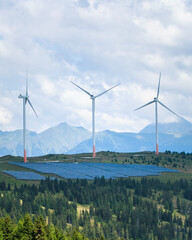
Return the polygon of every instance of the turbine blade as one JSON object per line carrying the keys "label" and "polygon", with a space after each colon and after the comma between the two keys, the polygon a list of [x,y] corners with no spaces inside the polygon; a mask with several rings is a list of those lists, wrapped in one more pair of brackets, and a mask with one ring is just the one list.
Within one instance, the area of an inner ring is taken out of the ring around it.
{"label": "turbine blade", "polygon": [[151,101],[144,105],[134,110],[135,111],[136,111],[142,108],[155,102],[154,100],[152,101]]}
{"label": "turbine blade", "polygon": [[160,71],[159,80],[159,81],[157,93],[157,100],[159,96],[160,86],[161,74],[161,73]]}
{"label": "turbine blade", "polygon": [[37,113],[36,112],[29,99],[28,97],[27,100],[32,109],[37,117],[38,117]]}
{"label": "turbine blade", "polygon": [[87,91],[79,86],[75,83],[71,81],[71,83],[78,87],[79,88],[86,93],[91,97],[94,95],[91,94]]}
{"label": "turbine blade", "polygon": [[178,117],[180,118],[182,118],[178,115],[173,111],[166,106],[158,100],[156,101],[163,106],[165,108]]}
{"label": "turbine blade", "polygon": [[95,96],[95,98],[99,97],[107,92],[120,85],[120,83],[116,85],[105,91]]}

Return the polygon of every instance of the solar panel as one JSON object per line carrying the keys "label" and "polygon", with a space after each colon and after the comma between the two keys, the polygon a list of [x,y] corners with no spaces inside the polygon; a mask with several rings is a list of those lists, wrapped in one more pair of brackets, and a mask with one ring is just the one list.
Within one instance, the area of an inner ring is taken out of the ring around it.
{"label": "solar panel", "polygon": [[96,177],[101,177],[103,176],[107,179],[111,178],[128,177],[133,176],[135,177],[140,176],[159,175],[163,172],[178,172],[175,170],[166,168],[153,165],[128,164],[124,164],[102,163],[95,163],[81,163],[77,164],[73,163],[11,163],[13,164],[30,169],[34,170],[41,173],[45,173],[54,174],[61,177],[65,178],[76,179],[93,179]]}
{"label": "solar panel", "polygon": [[2,172],[3,172],[16,178],[16,179],[25,180],[44,180],[47,179],[43,176],[42,176],[39,174],[33,172],[21,171],[14,171],[2,170]]}

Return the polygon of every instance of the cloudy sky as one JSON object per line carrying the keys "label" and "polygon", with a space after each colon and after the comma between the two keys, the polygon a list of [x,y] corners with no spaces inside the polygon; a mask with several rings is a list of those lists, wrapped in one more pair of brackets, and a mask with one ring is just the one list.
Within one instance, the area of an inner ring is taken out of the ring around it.
{"label": "cloudy sky", "polygon": [[[150,123],[154,122],[154,108],[153,104],[134,113],[134,109],[152,100],[156,96],[159,74],[162,73],[160,95],[158,99],[178,114],[192,122],[192,19],[192,0],[186,0],[53,0],[0,0],[0,131],[22,129],[22,100],[17,98],[20,93],[25,94],[26,69],[28,65],[29,93],[30,99],[39,116],[38,120],[28,105],[27,107],[27,128],[38,132],[63,122],[76,126],[83,126],[91,131],[91,102],[90,97],[69,82],[73,81],[93,94],[98,94],[118,83],[122,84],[96,100],[96,131],[108,129],[118,131],[126,131],[137,132]],[[171,122],[178,121],[176,117],[159,106],[159,122]]]}

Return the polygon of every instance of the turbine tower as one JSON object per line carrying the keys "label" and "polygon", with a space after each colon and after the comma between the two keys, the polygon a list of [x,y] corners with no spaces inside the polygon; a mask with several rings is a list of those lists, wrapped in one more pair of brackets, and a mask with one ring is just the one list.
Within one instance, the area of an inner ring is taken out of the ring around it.
{"label": "turbine tower", "polygon": [[99,97],[107,92],[111,90],[119,85],[120,85],[120,83],[103,92],[95,96],[90,93],[84,89],[79,86],[75,83],[71,81],[72,85],[73,84],[89,95],[91,100],[92,100],[92,130],[93,146],[93,158],[96,157],[95,148],[95,99]]}
{"label": "turbine tower", "polygon": [[135,111],[136,111],[144,107],[153,103],[155,103],[155,118],[156,134],[156,152],[157,156],[159,154],[158,141],[158,112],[157,108],[158,104],[157,106],[158,103],[168,110],[172,113],[178,117],[181,117],[179,116],[174,112],[166,106],[161,102],[158,100],[160,88],[161,73],[160,72],[159,78],[159,82],[157,92],[157,97],[155,97],[153,101],[151,101],[144,105],[134,110]]}
{"label": "turbine tower", "polygon": [[38,117],[38,116],[29,99],[28,90],[28,74],[25,75],[27,75],[26,78],[26,93],[25,95],[21,95],[21,94],[17,97],[23,99],[23,140],[24,156],[24,161],[26,164],[27,160],[26,145],[26,106],[27,102],[28,102],[34,112],[37,117]]}

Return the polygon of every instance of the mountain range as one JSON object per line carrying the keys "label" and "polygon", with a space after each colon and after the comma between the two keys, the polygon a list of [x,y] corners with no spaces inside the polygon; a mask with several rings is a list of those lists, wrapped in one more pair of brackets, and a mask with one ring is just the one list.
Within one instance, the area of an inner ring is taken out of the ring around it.
{"label": "mountain range", "polygon": [[[36,133],[36,132],[27,130],[26,134],[27,140],[27,156],[38,156],[50,154],[59,154],[63,153],[70,154],[92,152],[92,136],[91,132],[82,127],[77,127],[71,126],[66,123],[62,123],[54,127],[49,128],[41,133]],[[108,130],[96,133],[96,151],[132,152],[147,151],[155,151],[155,128],[154,124],[150,124],[143,129],[138,133],[122,132],[116,132]],[[188,152],[192,152],[192,123],[184,119],[180,119],[178,122],[170,123],[159,123],[159,149],[161,153],[167,150],[181,152],[183,151]],[[8,155],[21,156],[23,155],[23,134],[22,130],[18,130],[14,131],[0,131],[0,156]]]}

